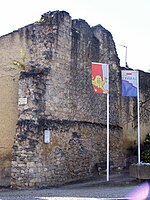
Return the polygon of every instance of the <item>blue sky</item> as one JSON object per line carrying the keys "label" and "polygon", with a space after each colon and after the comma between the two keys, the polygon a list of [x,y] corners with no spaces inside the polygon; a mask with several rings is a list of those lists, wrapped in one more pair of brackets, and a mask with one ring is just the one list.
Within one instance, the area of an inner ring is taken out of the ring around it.
{"label": "blue sky", "polygon": [[126,48],[120,45],[127,46],[127,61],[130,68],[136,69],[140,69],[146,71],[150,68],[150,21],[150,0],[4,0],[0,7],[0,20],[1,24],[0,31],[0,35],[6,34],[26,25],[34,22],[40,18],[42,14],[49,11],[60,10],[64,10],[70,13],[71,17],[75,19],[81,18],[88,22],[92,26],[99,24],[103,26],[112,33],[114,40],[116,44],[117,51],[121,62],[121,66],[124,66],[125,60],[125,54]]}

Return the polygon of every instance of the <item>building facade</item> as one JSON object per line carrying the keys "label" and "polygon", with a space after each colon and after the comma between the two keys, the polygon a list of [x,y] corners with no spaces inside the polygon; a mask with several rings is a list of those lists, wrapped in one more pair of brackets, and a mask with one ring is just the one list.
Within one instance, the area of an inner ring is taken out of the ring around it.
{"label": "building facade", "polygon": [[[95,175],[96,171],[95,164],[101,161],[106,161],[106,95],[99,95],[93,92],[93,88],[91,82],[91,62],[99,62],[109,64],[110,74],[110,158],[116,168],[125,166],[126,150],[129,146],[137,142],[136,131],[137,131],[136,112],[136,99],[132,98],[125,98],[121,97],[121,70],[114,42],[111,33],[100,25],[91,28],[85,20],[72,20],[69,14],[63,11],[47,12],[42,16],[41,20],[11,33],[0,38],[2,62],[1,63],[1,109],[2,107],[1,119],[0,164],[0,185],[10,185],[15,188],[40,187],[54,186]],[[142,83],[141,92],[143,103],[146,99],[149,91],[148,84],[150,77],[148,73],[140,72],[140,79]],[[149,114],[144,110],[141,122],[143,139],[149,129]],[[14,65],[14,61],[18,63],[18,67]],[[134,116],[133,120],[130,116]]]}

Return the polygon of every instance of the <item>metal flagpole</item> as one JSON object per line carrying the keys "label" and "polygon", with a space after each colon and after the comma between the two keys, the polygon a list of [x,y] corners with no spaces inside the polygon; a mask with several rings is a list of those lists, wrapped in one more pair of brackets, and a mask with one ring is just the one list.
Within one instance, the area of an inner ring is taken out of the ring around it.
{"label": "metal flagpole", "polygon": [[[107,137],[106,135],[107,139],[107,153],[106,151],[107,157],[107,181],[109,181],[109,66],[108,64],[94,63],[92,61],[92,77],[93,75],[96,79],[96,76],[100,76],[101,77],[103,73],[104,77],[104,83],[106,83],[106,85],[105,85],[108,92],[107,93],[107,114],[106,112],[107,116]],[[106,94],[103,90],[99,84],[99,82],[97,86],[97,82],[95,85],[95,80],[92,79],[92,83],[94,87],[97,87],[95,88],[94,88],[96,93],[102,94]],[[101,70],[97,69],[100,67],[101,67]],[[104,69],[102,68],[103,66],[104,68]]]}
{"label": "metal flagpole", "polygon": [[109,64],[107,67],[107,82],[108,86],[107,101],[107,181],[109,181]]}
{"label": "metal flagpole", "polygon": [[140,112],[139,97],[139,71],[137,71],[137,108],[138,122],[138,164],[140,164]]}

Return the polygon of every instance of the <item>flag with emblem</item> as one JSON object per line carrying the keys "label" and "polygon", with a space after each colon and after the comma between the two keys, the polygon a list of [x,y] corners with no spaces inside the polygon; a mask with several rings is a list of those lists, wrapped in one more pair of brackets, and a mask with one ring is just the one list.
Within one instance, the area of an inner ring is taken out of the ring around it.
{"label": "flag with emblem", "polygon": [[93,88],[95,93],[100,94],[106,94],[107,98],[107,110],[106,108],[107,116],[107,154],[107,181],[109,181],[109,149],[109,65],[107,64],[98,63],[92,62],[92,82]]}
{"label": "flag with emblem", "polygon": [[138,164],[142,163],[141,162],[140,159],[141,155],[140,151],[141,146],[140,142],[141,138],[140,129],[140,103],[139,98],[140,100],[139,94],[140,96],[139,91],[139,71],[129,70],[123,70],[121,71],[122,85],[122,96],[136,97],[137,99],[137,122],[138,138],[137,136],[138,140]]}
{"label": "flag with emblem", "polygon": [[123,70],[121,71],[122,77],[122,96],[130,96],[137,97],[137,93],[138,81],[138,71],[128,70]]}
{"label": "flag with emblem", "polygon": [[93,88],[95,93],[102,94],[107,94],[109,91],[108,74],[108,64],[105,64],[92,62],[92,82]]}

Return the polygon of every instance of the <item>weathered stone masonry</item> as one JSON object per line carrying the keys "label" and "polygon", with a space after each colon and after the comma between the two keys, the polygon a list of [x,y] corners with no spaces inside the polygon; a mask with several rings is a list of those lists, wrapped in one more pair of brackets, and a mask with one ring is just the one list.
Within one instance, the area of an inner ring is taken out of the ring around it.
{"label": "weathered stone masonry", "polygon": [[[35,23],[23,28],[22,33],[28,40],[30,55],[30,60],[27,64],[29,70],[20,74],[18,98],[23,98],[27,99],[27,103],[18,105],[19,114],[17,126],[17,131],[13,148],[13,153],[11,175],[11,186],[18,188],[53,186],[91,176],[96,172],[95,164],[99,161],[106,161],[106,95],[98,95],[94,93],[91,83],[91,62],[97,62],[108,63],[110,67],[110,160],[114,162],[114,167],[124,167],[122,115],[121,109],[120,80],[120,74],[119,61],[111,33],[106,30],[100,25],[91,28],[84,20],[72,20],[68,13],[56,11],[47,13],[42,16],[41,23]],[[49,144],[44,143],[43,132],[49,128],[51,135]]]}
{"label": "weathered stone masonry", "polygon": [[[22,134],[18,135],[18,145],[14,146],[15,152],[13,163],[12,176],[12,186],[17,187],[27,187],[40,186],[38,187],[47,186],[53,186],[65,183],[69,181],[78,180],[85,177],[90,176],[94,173],[95,169],[95,162],[101,159],[101,160],[105,159],[106,142],[102,143],[100,141],[106,141],[105,133],[107,128],[101,125],[82,122],[77,122],[53,120],[40,119],[37,125],[33,122],[28,120],[24,121],[19,124],[22,128]],[[111,159],[113,160],[118,159],[120,165],[122,164],[121,161],[120,156],[118,153],[120,146],[119,144],[120,134],[117,128],[112,128],[111,135],[115,130],[116,134],[116,138],[111,137],[112,141],[112,146],[118,143]],[[43,130],[47,128],[50,128],[52,136],[51,137],[51,144],[43,144]]]}
{"label": "weathered stone masonry", "polygon": [[[22,72],[20,76],[18,98],[27,98],[27,105],[18,105],[19,113],[19,117],[17,127],[16,141],[13,147],[12,175],[11,185],[14,187],[27,187],[56,185],[75,180],[92,175],[95,171],[95,164],[100,160],[106,161],[106,97],[94,94],[91,83],[91,61],[97,61],[106,62],[106,55],[110,57],[109,62],[117,69],[118,60],[111,34],[100,26],[91,29],[84,20],[74,20],[73,22],[67,12],[51,12],[42,16],[45,22],[27,27],[28,38],[30,39],[31,47],[30,51],[31,55],[30,68],[29,72]],[[121,145],[122,130],[118,123],[118,117],[111,118],[111,135],[112,147],[115,142],[115,149],[111,151],[111,160],[118,166],[122,166]],[[43,134],[44,130],[49,128],[51,132],[51,140],[50,144],[44,144],[43,139]],[[114,105],[112,112],[117,116],[120,114]],[[117,106],[118,99],[113,99]],[[105,40],[100,40],[102,34]],[[115,82],[115,90],[118,90]],[[110,41],[108,45],[106,41]]]}

